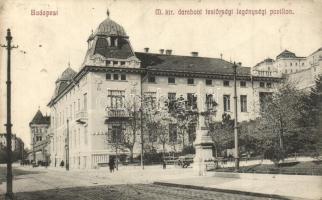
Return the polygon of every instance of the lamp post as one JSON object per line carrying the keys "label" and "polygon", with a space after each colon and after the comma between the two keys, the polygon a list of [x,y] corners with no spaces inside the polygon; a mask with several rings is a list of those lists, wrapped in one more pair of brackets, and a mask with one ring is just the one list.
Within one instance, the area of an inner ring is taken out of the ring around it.
{"label": "lamp post", "polygon": [[237,80],[236,82],[237,76],[237,66],[235,62],[234,62],[233,66],[234,72],[234,137],[235,153],[234,158],[235,156],[235,171],[237,172],[239,169],[239,159],[238,142],[238,129],[237,122],[238,122],[237,115],[238,117],[237,113],[238,109],[237,108]]}
{"label": "lamp post", "polygon": [[10,29],[7,29],[7,34],[6,38],[7,42],[7,45],[1,45],[1,47],[5,47],[7,50],[7,83],[6,81],[7,87],[7,123],[5,124],[6,128],[7,149],[7,183],[6,187],[7,191],[6,190],[5,198],[9,200],[13,200],[14,196],[12,190],[12,177],[13,179],[12,170],[12,145],[11,141],[12,137],[12,133],[11,114],[11,49],[16,48],[18,48],[18,46],[11,46],[11,44],[12,38]]}

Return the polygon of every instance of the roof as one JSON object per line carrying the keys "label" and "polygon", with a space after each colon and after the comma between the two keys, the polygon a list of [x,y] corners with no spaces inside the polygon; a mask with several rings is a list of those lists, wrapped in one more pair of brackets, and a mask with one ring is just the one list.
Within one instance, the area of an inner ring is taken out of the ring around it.
{"label": "roof", "polygon": [[48,116],[43,116],[42,112],[39,109],[37,112],[30,123],[31,124],[50,124],[50,117]]}
{"label": "roof", "polygon": [[95,47],[94,54],[99,54],[107,58],[126,59],[134,55],[129,42],[126,38],[119,38],[118,41],[118,46],[116,47],[108,46],[107,40],[104,38],[98,38],[97,43],[96,41]]}
{"label": "roof", "polygon": [[116,36],[127,37],[126,33],[123,27],[108,17],[102,22],[101,22],[95,32],[95,35],[114,36]]}
{"label": "roof", "polygon": [[303,59],[306,57],[301,57],[294,55],[296,54],[292,52],[287,50],[284,50],[284,51],[280,53],[280,54],[276,56],[276,59],[283,58],[294,58]]}
{"label": "roof", "polygon": [[[135,54],[137,58],[141,61],[141,67],[146,68],[150,70],[172,71],[189,72],[197,72],[219,74],[233,74],[233,63],[221,59],[215,58],[202,57],[190,56],[184,56],[174,55],[158,54],[137,52]],[[250,67],[237,67],[237,74],[242,75],[250,75]]]}
{"label": "roof", "polygon": [[71,67],[69,67],[65,69],[61,76],[58,80],[69,80],[73,78],[77,73],[78,72],[74,71]]}
{"label": "roof", "polygon": [[267,58],[266,59],[256,64],[255,67],[260,65],[264,63],[268,63],[272,64],[276,61],[273,60],[275,59]]}
{"label": "roof", "polygon": [[312,55],[320,51],[322,51],[322,47],[318,49],[309,55]]}

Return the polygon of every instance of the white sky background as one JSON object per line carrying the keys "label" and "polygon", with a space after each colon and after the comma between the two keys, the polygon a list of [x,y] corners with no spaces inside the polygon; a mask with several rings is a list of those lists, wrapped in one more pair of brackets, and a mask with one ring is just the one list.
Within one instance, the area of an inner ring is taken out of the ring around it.
{"label": "white sky background", "polygon": [[[183,55],[189,55],[191,51],[198,51],[200,56],[213,57],[219,58],[222,52],[224,59],[243,63],[244,66],[252,66],[268,57],[274,58],[285,49],[292,51],[299,56],[307,56],[322,46],[322,1],[224,1],[179,1],[136,0],[132,1],[85,1],[81,0],[57,1],[40,0],[22,1],[17,0],[11,1],[0,2],[0,43],[5,44],[6,29],[10,27],[13,37],[13,43],[20,46],[12,52],[12,79],[13,83],[12,112],[13,133],[17,134],[29,147],[30,141],[29,121],[31,121],[39,106],[44,115],[50,111],[46,106],[54,91],[55,81],[67,66],[69,61],[73,69],[78,70],[84,58],[87,47],[86,41],[92,30],[96,28],[106,17],[106,9],[109,8],[111,19],[122,25],[129,36],[131,44],[135,51],[143,51],[143,47],[149,47],[151,52],[158,52],[159,48],[172,49],[174,54]],[[199,16],[158,16],[154,13],[156,8],[163,9],[173,9],[176,13],[177,9],[235,9],[269,9],[276,9],[285,8],[294,10],[295,15],[277,16],[223,16],[223,17],[207,15]],[[1,47],[0,58],[0,132],[5,132],[6,114],[6,87],[5,83],[6,67],[6,50]],[[58,10],[58,16],[31,16],[31,9],[40,10]],[[20,50],[26,51],[25,55]]]}

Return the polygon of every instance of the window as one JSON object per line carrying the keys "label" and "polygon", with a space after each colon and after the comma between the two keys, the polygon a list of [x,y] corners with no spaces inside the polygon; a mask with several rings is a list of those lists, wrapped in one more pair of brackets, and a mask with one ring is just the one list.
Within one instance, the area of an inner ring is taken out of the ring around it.
{"label": "window", "polygon": [[117,74],[113,74],[113,80],[118,80],[119,79],[119,75]]}
{"label": "window", "polygon": [[176,100],[176,93],[168,93],[168,98],[169,102],[168,105],[169,111],[172,111],[174,109],[174,105]]}
{"label": "window", "polygon": [[148,82],[151,83],[155,83],[156,81],[155,76],[149,76],[148,78]]}
{"label": "window", "polygon": [[269,88],[273,87],[272,86],[272,84],[273,83],[270,82],[266,83],[266,87]]}
{"label": "window", "polygon": [[169,124],[169,142],[176,143],[177,141],[177,125],[175,124]]}
{"label": "window", "polygon": [[292,63],[290,63],[290,66],[292,66]]}
{"label": "window", "polygon": [[78,99],[78,111],[80,111],[80,99]]}
{"label": "window", "polygon": [[121,80],[126,80],[126,74],[121,74]]}
{"label": "window", "polygon": [[212,80],[210,79],[206,79],[206,85],[212,85]]}
{"label": "window", "polygon": [[214,108],[215,105],[216,107],[216,101],[215,103],[214,98],[212,94],[206,94],[206,107],[209,111],[210,110]]}
{"label": "window", "polygon": [[123,67],[125,65],[125,61],[121,61],[120,63]]}
{"label": "window", "polygon": [[197,109],[197,96],[196,98],[195,94],[191,93],[187,93],[187,105],[188,109]]}
{"label": "window", "polygon": [[194,84],[194,79],[192,78],[188,78],[187,80],[187,84],[191,85]]}
{"label": "window", "polygon": [[259,95],[260,105],[260,109],[261,111],[265,111],[267,108],[268,103],[271,102],[272,98],[272,93],[270,92],[260,92]]}
{"label": "window", "polygon": [[77,103],[73,102],[73,112],[74,110],[73,114],[75,118],[76,108],[76,104]]}
{"label": "window", "polygon": [[87,110],[87,93],[83,94],[83,103],[84,105],[83,106],[84,110]]}
{"label": "window", "polygon": [[240,102],[241,108],[241,112],[247,112],[247,96],[245,95],[240,95]]}
{"label": "window", "polygon": [[106,75],[106,80],[111,80],[111,75],[112,74],[108,73]]}
{"label": "window", "polygon": [[114,108],[119,109],[117,108],[122,108],[124,107],[125,91],[119,90],[109,90],[108,92],[108,96],[110,99],[110,108]]}
{"label": "window", "polygon": [[112,126],[110,142],[113,143],[118,143],[116,142],[121,143],[122,141],[122,131],[123,133],[122,126],[119,124],[113,124]]}
{"label": "window", "polygon": [[287,69],[285,69],[285,73],[287,73]]}
{"label": "window", "polygon": [[194,124],[189,124],[188,129],[188,139],[190,143],[194,141],[196,137],[196,125]]}
{"label": "window", "polygon": [[240,81],[240,87],[246,87],[246,81]]}
{"label": "window", "polygon": [[111,63],[111,61],[107,60],[106,63],[106,64],[108,67]]}
{"label": "window", "polygon": [[173,101],[176,100],[176,93],[168,93],[168,99]]}
{"label": "window", "polygon": [[261,88],[265,87],[265,83],[264,82],[260,82],[260,87],[263,87]]}
{"label": "window", "polygon": [[113,61],[113,65],[117,65],[118,63],[118,61]]}
{"label": "window", "polygon": [[225,112],[229,112],[230,110],[230,95],[224,95],[223,97],[224,111]]}
{"label": "window", "polygon": [[175,84],[175,77],[168,77],[168,83],[171,84]]}
{"label": "window", "polygon": [[155,108],[156,106],[156,92],[145,92],[144,95],[146,106],[148,106],[152,108]]}
{"label": "window", "polygon": [[70,106],[70,117],[72,120],[73,117],[72,104]]}
{"label": "window", "polygon": [[42,141],[42,137],[40,136],[36,136],[36,141]]}
{"label": "window", "polygon": [[85,126],[84,129],[84,144],[86,145],[88,143],[87,132],[87,126]]}
{"label": "window", "polygon": [[225,80],[224,79],[223,84],[226,88],[227,87],[229,86],[229,81]]}

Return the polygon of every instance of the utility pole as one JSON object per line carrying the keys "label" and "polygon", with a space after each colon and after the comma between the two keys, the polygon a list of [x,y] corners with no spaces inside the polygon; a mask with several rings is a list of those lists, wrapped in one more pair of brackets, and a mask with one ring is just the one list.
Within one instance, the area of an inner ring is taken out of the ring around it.
{"label": "utility pole", "polygon": [[237,106],[237,72],[237,66],[235,62],[234,62],[233,66],[234,72],[234,135],[235,153],[235,171],[237,172],[239,169],[239,159],[238,142],[238,135],[237,112],[238,111]]}
{"label": "utility pole", "polygon": [[66,133],[67,131],[66,136],[66,171],[69,171],[69,119],[67,119],[67,129]]}
{"label": "utility pole", "polygon": [[6,128],[7,149],[7,183],[6,187],[7,191],[6,190],[5,198],[8,200],[13,200],[14,196],[12,190],[12,185],[13,187],[12,181],[13,177],[12,172],[12,143],[12,133],[11,112],[11,49],[16,48],[18,48],[18,46],[11,46],[11,44],[12,38],[10,29],[7,29],[7,34],[6,38],[7,42],[7,45],[1,45],[1,47],[5,47],[7,50],[7,83],[6,81],[7,87],[7,123],[5,124]]}

